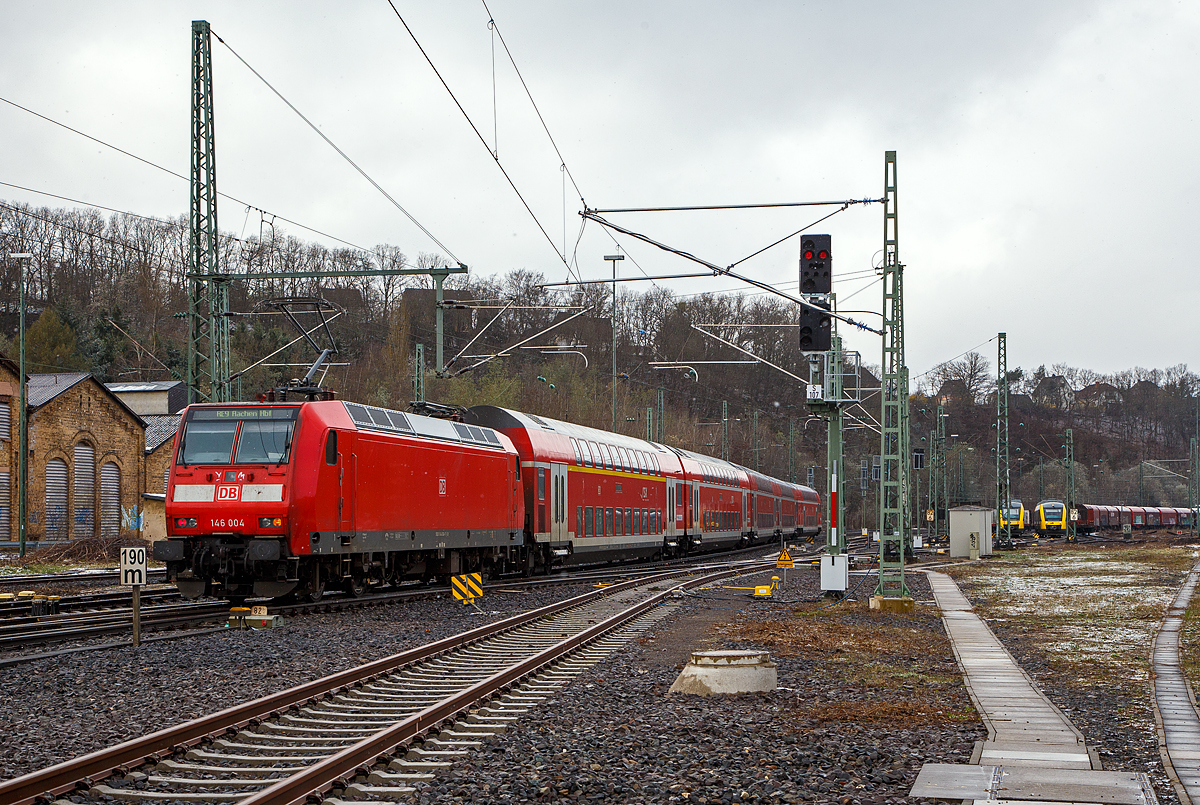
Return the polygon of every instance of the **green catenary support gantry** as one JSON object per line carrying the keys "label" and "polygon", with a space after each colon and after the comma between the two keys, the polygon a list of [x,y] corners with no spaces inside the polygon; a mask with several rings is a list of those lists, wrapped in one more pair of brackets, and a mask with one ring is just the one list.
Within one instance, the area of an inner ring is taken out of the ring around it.
{"label": "green catenary support gantry", "polygon": [[218,259],[218,236],[212,70],[209,23],[199,19],[192,23],[191,174],[189,226],[189,342],[187,376],[189,402],[223,402],[230,400],[229,372],[228,278],[220,274]]}
{"label": "green catenary support gantry", "polygon": [[903,266],[899,255],[897,173],[896,151],[886,151],[885,158],[883,280],[883,341],[881,391],[881,481],[879,518],[880,558],[879,579],[876,594],[885,598],[907,597],[909,593],[905,579],[905,557],[910,532],[908,500],[909,445],[908,372],[905,360],[903,300]]}
{"label": "green catenary support gantry", "polygon": [[996,466],[996,501],[997,509],[996,532],[998,546],[1006,550],[1012,547],[1011,527],[1005,519],[1010,504],[1011,494],[1009,456],[1009,396],[1007,370],[1006,333],[998,333],[997,417]]}

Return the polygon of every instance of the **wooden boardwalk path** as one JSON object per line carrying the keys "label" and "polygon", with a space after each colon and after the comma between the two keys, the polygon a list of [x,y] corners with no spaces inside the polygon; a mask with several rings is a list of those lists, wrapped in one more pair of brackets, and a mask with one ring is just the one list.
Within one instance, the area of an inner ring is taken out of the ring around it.
{"label": "wooden boardwalk path", "polygon": [[909,795],[991,803],[1020,802],[1114,803],[1118,805],[1154,805],[1157,801],[1146,773],[1102,771],[1098,757],[1068,718],[1042,693],[976,613],[955,582],[945,574],[929,571],[928,577],[972,701],[988,729],[988,739],[978,743],[970,766],[926,763]]}
{"label": "wooden boardwalk path", "polygon": [[1200,563],[1190,572],[1183,586],[1170,606],[1154,641],[1151,652],[1152,681],[1159,735],[1159,745],[1165,769],[1171,778],[1182,803],[1200,802],[1200,724],[1193,692],[1182,671],[1180,661],[1180,639],[1184,615],[1200,579]]}

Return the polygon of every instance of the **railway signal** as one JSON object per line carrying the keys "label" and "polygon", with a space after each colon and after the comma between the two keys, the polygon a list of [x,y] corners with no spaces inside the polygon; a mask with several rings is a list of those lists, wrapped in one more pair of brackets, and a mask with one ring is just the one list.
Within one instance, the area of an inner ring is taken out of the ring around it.
{"label": "railway signal", "polygon": [[829,313],[830,307],[829,303],[813,300],[811,306],[807,305],[802,306],[799,315],[799,348],[805,352],[821,352],[831,350],[831,317]]}
{"label": "railway signal", "polygon": [[831,236],[826,234],[805,236],[802,242],[800,266],[800,293],[805,294],[828,294],[832,292],[831,253]]}

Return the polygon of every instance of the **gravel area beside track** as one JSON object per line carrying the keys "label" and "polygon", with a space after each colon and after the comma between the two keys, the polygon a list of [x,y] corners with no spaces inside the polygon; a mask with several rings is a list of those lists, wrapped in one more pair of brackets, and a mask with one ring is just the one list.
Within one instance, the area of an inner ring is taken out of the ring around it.
{"label": "gravel area beside track", "polygon": [[0,673],[0,780],[12,777],[141,735],[512,615],[592,590],[591,585],[551,586],[524,594],[494,593],[481,600],[481,612],[446,598],[288,619],[280,630],[231,631],[68,655],[15,666]]}
{"label": "gravel area beside track", "polygon": [[[914,619],[883,615],[866,609],[874,578],[854,590],[853,603],[822,611],[815,567],[789,571],[789,582],[769,605],[732,591],[709,591],[681,599],[671,615],[531,712],[509,732],[497,736],[431,781],[419,784],[414,801],[421,803],[493,803],[574,800],[613,803],[829,802],[842,804],[914,802],[905,796],[923,762],[968,763],[973,742],[986,736],[967,699],[935,608],[923,603]],[[442,599],[292,619],[279,631],[233,632],[68,656],[10,669],[0,678],[1,714],[0,776],[9,777],[243,701],[593,588],[581,585],[519,594],[493,594],[482,601],[488,617]],[[1133,729],[1129,702],[1115,701],[1106,692],[1055,685],[1036,650],[1036,636],[1003,631],[998,635],[1101,752],[1106,768],[1152,771],[1162,781],[1153,732]],[[766,647],[778,665],[780,688],[771,694],[709,698],[666,693],[692,649]],[[923,576],[914,572],[908,579],[917,602],[932,601]],[[855,640],[877,633],[884,644],[838,645],[840,633]],[[890,648],[885,642],[907,632],[919,650]],[[1176,802],[1170,786],[1156,785],[1161,803]],[[781,633],[796,628],[800,643],[789,643]]]}
{"label": "gravel area beside track", "polygon": [[[970,713],[966,721],[929,724],[897,712],[891,718],[855,720],[854,713],[878,712],[879,702],[869,688],[852,684],[809,655],[794,657],[772,651],[781,687],[771,694],[705,698],[666,693],[692,649],[764,647],[733,638],[728,621],[748,623],[788,617],[789,609],[714,593],[686,600],[678,611],[540,706],[511,731],[498,736],[429,783],[418,784],[416,803],[506,803],[572,800],[614,803],[696,802],[705,804],[762,802],[911,803],[907,793],[923,762],[968,763],[974,741],[986,736],[959,681],[947,694]],[[914,621],[870,612],[864,604],[873,591],[873,577],[854,594],[859,603],[829,622],[870,629],[881,624],[918,631],[929,651],[947,654],[934,660],[958,675],[935,609],[928,607]],[[806,601],[805,608],[819,607],[819,579],[813,567],[790,572],[788,585],[775,598]],[[923,577],[914,574],[910,585],[917,600],[932,598]]]}

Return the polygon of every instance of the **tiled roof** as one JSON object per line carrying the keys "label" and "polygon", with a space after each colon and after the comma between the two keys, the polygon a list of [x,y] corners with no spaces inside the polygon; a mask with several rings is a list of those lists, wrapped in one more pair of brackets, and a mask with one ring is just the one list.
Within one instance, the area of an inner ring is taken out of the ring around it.
{"label": "tiled roof", "polygon": [[35,374],[28,375],[28,403],[33,409],[42,406],[89,377],[89,373],[79,372],[69,373]]}
{"label": "tiled roof", "polygon": [[150,453],[174,437],[181,419],[181,415],[175,414],[173,415],[148,415],[142,417],[146,424],[145,438],[146,444],[145,451]]}

